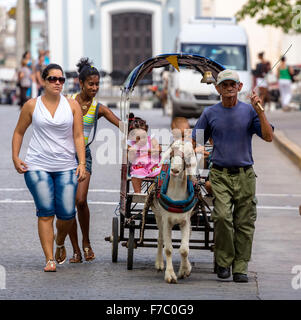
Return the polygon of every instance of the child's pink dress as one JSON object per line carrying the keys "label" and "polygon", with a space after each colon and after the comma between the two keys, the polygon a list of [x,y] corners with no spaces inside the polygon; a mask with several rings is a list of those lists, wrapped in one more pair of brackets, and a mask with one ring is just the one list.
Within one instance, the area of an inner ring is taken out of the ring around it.
{"label": "child's pink dress", "polygon": [[160,158],[161,157],[149,154],[152,148],[151,138],[149,135],[147,138],[147,143],[143,146],[139,146],[136,141],[128,140],[128,144],[132,147],[134,146],[137,150],[136,156],[135,160],[131,163],[130,173],[131,177],[140,178],[152,177],[156,177],[160,172],[162,166],[159,166]]}

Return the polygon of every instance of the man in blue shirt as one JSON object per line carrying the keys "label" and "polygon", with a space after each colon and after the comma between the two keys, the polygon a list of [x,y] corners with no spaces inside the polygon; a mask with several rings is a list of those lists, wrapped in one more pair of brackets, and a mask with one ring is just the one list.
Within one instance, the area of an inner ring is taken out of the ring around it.
{"label": "man in blue shirt", "polygon": [[213,139],[212,166],[209,177],[212,189],[214,208],[212,214],[215,232],[215,257],[217,265],[217,274],[219,278],[225,279],[230,277],[230,267],[232,266],[233,281],[238,282],[248,282],[247,271],[248,265],[251,255],[256,216],[255,180],[256,176],[253,169],[252,146],[252,137],[254,133],[267,142],[271,142],[273,138],[273,128],[268,122],[264,112],[257,104],[262,102],[253,90],[251,98],[251,104],[246,104],[238,100],[238,94],[243,86],[237,73],[231,70],[223,70],[217,77],[216,89],[221,96],[222,101],[216,105],[206,108],[196,124],[192,134],[193,142],[203,144],[211,137]]}

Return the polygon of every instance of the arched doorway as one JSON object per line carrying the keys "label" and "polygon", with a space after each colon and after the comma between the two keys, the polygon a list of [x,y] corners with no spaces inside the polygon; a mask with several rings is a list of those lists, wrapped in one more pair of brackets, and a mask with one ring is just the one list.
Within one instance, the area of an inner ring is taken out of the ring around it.
{"label": "arched doorway", "polygon": [[151,57],[153,52],[152,43],[152,14],[137,12],[127,12],[123,13],[112,14],[112,66],[114,71],[121,71],[127,74],[137,65],[146,59]]}

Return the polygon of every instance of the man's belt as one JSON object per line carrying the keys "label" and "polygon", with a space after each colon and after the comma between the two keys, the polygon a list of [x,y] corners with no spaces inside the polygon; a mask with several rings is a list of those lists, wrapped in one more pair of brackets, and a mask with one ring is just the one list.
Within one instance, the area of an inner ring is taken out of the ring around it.
{"label": "man's belt", "polygon": [[224,171],[222,170],[226,169],[227,173],[232,174],[237,174],[241,171],[239,170],[242,169],[246,172],[248,169],[252,168],[252,165],[245,166],[241,167],[221,167],[215,164],[214,165],[213,163],[212,168],[216,169],[220,171]]}

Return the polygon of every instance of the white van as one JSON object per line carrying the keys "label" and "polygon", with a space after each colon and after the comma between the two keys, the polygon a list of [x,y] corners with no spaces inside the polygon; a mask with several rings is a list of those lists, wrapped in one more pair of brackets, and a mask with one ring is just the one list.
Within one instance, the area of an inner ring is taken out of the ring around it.
{"label": "white van", "polygon": [[[180,33],[176,41],[176,52],[201,55],[216,61],[227,69],[237,70],[244,87],[238,97],[242,101],[246,101],[252,87],[252,77],[247,35],[243,28],[237,25],[235,18],[201,18],[190,19],[189,24],[184,24]],[[187,118],[199,117],[205,107],[213,105],[219,102],[220,98],[213,84],[199,83],[203,75],[190,69],[181,69],[180,73],[175,70],[170,71],[168,90],[168,100],[165,111],[173,117],[179,116],[183,116]]]}

